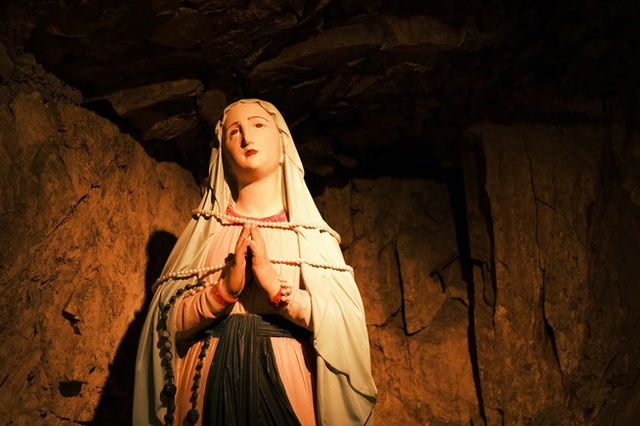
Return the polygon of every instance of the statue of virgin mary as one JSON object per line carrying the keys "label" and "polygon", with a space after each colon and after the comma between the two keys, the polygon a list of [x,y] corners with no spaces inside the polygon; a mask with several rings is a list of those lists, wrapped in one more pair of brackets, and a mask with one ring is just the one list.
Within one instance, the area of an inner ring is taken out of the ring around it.
{"label": "statue of virgin mary", "polygon": [[340,236],[323,220],[304,181],[304,170],[289,130],[280,112],[271,103],[257,99],[241,99],[227,106],[215,129],[220,148],[211,150],[208,187],[177,242],[153,288],[153,296],[141,335],[136,359],[133,416],[133,425],[370,425],[377,392],[371,373],[369,343],[362,300],[351,267],[345,264],[339,244]]}

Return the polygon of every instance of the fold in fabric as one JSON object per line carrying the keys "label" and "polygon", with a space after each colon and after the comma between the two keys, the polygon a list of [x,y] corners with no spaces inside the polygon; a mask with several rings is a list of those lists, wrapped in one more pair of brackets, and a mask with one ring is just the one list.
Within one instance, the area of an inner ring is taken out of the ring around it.
{"label": "fold in fabric", "polygon": [[301,339],[305,332],[296,333],[294,324],[288,325],[274,318],[274,322],[265,321],[261,316],[253,314],[234,314],[226,317],[213,326],[208,332],[211,336],[220,336],[220,338],[207,380],[203,413],[203,424],[215,426],[233,425],[298,426],[300,423],[288,399],[278,371],[270,337],[286,337],[293,338],[297,333]]}

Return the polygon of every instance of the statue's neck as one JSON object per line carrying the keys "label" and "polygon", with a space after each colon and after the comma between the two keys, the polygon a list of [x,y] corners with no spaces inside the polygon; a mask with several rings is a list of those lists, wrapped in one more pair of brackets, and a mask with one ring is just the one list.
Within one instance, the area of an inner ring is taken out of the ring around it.
{"label": "statue's neck", "polygon": [[280,174],[280,169],[277,172],[256,181],[240,184],[234,201],[233,208],[240,215],[251,217],[266,217],[274,215],[278,213],[284,208],[283,203],[281,179]]}

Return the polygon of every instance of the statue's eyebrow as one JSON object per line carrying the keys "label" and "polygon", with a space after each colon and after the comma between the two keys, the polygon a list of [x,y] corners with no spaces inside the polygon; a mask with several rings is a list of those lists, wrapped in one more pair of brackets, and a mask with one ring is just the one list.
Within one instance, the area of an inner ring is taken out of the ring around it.
{"label": "statue's eyebrow", "polygon": [[[250,116],[252,117],[248,117],[248,119],[257,118],[261,118],[267,121],[268,121],[267,118],[266,118],[262,116]],[[234,125],[235,124],[237,124],[237,121],[230,124],[230,125],[226,127],[227,129]]]}

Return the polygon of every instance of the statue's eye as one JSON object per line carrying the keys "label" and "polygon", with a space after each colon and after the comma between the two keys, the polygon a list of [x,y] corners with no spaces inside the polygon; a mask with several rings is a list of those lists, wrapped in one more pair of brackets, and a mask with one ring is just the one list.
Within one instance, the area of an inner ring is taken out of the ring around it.
{"label": "statue's eye", "polygon": [[229,135],[233,136],[234,135],[239,131],[236,129],[232,129],[229,133]]}
{"label": "statue's eye", "polygon": [[262,123],[256,123],[256,127],[264,127],[264,124]]}

